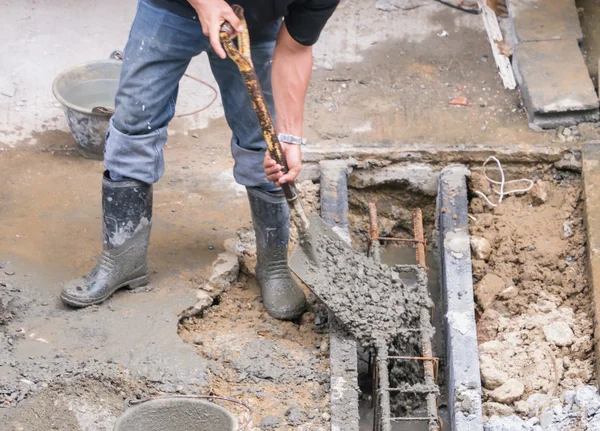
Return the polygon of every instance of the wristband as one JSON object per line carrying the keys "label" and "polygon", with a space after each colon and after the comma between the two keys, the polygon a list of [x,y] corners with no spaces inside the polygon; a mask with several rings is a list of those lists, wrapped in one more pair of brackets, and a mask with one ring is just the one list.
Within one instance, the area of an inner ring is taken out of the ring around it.
{"label": "wristband", "polygon": [[288,134],[280,133],[277,134],[279,141],[294,145],[305,145],[308,139]]}

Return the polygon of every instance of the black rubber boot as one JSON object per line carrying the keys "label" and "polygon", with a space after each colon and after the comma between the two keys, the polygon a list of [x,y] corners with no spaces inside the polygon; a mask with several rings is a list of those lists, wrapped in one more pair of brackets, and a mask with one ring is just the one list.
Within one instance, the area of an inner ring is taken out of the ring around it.
{"label": "black rubber boot", "polygon": [[257,188],[247,188],[257,245],[257,255],[256,276],[262,291],[263,302],[268,313],[275,318],[282,320],[291,320],[299,317],[305,309],[306,299],[303,291],[292,277],[288,264],[289,225],[290,221],[288,205],[284,196],[270,193]]}
{"label": "black rubber boot", "polygon": [[148,273],[147,252],[150,237],[152,213],[152,186],[137,180],[111,181],[106,170],[103,179],[102,187],[103,231],[103,251],[98,263],[91,272],[66,284],[60,296],[64,303],[74,307],[83,307],[101,303],[110,297],[117,290],[124,287],[132,289],[148,284],[149,277]]}

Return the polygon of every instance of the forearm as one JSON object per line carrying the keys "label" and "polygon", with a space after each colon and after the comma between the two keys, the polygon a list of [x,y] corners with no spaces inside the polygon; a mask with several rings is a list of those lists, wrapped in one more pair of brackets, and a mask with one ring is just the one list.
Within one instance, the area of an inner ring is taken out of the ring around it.
{"label": "forearm", "polygon": [[277,128],[278,132],[295,135],[302,136],[302,131],[304,104],[306,94],[309,84],[312,71],[312,47],[303,46],[295,41],[288,33],[284,23],[278,37],[277,44],[273,54],[272,75],[272,85],[275,108]]}

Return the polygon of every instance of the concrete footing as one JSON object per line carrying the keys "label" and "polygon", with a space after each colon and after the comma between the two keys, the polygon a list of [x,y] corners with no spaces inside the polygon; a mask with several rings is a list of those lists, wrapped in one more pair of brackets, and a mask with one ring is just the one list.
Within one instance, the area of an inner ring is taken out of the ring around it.
{"label": "concrete footing", "polygon": [[483,430],[481,398],[481,387],[474,307],[471,261],[468,222],[468,206],[466,177],[469,173],[466,167],[452,166],[443,170],[440,177],[438,200],[438,223],[441,251],[441,278],[445,301],[446,356],[450,418],[450,429],[454,431],[478,431]]}
{"label": "concrete footing", "polygon": [[[330,373],[331,431],[358,431],[359,427],[357,341],[338,324],[334,315],[329,313],[330,329]],[[348,165],[346,161],[334,161],[320,162],[320,176],[321,216],[345,241],[350,242],[347,179]]]}

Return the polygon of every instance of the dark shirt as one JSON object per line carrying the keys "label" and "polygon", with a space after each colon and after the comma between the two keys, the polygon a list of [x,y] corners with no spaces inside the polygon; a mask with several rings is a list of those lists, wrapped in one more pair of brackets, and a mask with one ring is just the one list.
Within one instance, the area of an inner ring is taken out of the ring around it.
{"label": "dark shirt", "polygon": [[[318,39],[323,28],[341,0],[225,0],[230,4],[238,4],[244,8],[244,14],[249,30],[259,29],[278,19],[283,17],[288,31],[294,40],[303,45],[308,46],[313,45]],[[166,9],[181,16],[197,20],[197,13],[187,0],[151,0],[156,6]]]}

